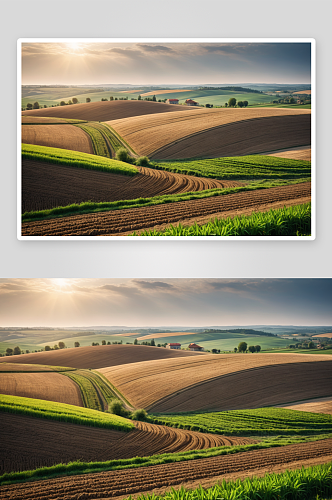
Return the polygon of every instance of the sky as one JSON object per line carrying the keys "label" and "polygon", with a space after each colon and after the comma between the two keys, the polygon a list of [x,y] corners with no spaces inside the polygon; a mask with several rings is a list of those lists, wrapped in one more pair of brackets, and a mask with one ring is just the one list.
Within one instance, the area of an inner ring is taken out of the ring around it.
{"label": "sky", "polygon": [[126,326],[132,327],[167,326],[187,326],[194,327],[244,325],[282,325],[315,326],[332,324],[332,279],[149,279],[145,278],[121,279],[5,279],[0,280],[0,327],[16,327]]}
{"label": "sky", "polygon": [[188,85],[251,83],[283,83],[308,84],[311,80],[311,43],[213,43],[209,42],[199,43],[148,43],[143,41],[134,43],[105,43],[70,39],[66,42],[39,42],[22,44],[22,85],[79,85],[118,84],[145,85],[169,85],[173,84]]}

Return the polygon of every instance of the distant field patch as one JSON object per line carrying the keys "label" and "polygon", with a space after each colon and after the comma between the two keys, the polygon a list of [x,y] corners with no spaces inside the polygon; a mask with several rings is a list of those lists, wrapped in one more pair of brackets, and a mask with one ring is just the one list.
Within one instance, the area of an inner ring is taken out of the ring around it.
{"label": "distant field patch", "polygon": [[32,373],[22,371],[15,373],[1,373],[0,382],[0,393],[3,394],[28,398],[35,398],[78,406],[83,406],[78,387],[74,382],[67,377],[59,373]]}
{"label": "distant field patch", "polygon": [[292,148],[288,150],[272,153],[267,154],[271,156],[278,158],[290,159],[306,161],[311,161],[311,147],[308,147],[304,148]]}
{"label": "distant field patch", "polygon": [[88,134],[79,128],[69,124],[59,125],[42,125],[26,125],[22,126],[22,143],[27,144],[37,145],[76,151],[90,154],[94,153],[91,140]]}
{"label": "distant field patch", "polygon": [[181,92],[191,92],[191,90],[187,89],[177,89],[165,90],[166,89],[162,90],[150,91],[140,95],[142,96],[146,96],[164,94],[171,94]]}
{"label": "distant field patch", "polygon": [[300,402],[285,406],[283,407],[291,410],[297,410],[299,411],[315,413],[330,414],[332,419],[332,396],[327,398],[313,399],[314,400]]}
{"label": "distant field patch", "polygon": [[0,372],[48,372],[69,371],[74,370],[73,368],[57,366],[53,366],[37,364],[22,364],[16,363],[4,362],[0,364]]}

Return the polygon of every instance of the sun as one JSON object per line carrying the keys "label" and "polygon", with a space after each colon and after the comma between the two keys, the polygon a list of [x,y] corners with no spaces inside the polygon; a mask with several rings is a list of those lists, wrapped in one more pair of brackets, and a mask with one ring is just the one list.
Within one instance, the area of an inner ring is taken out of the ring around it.
{"label": "sun", "polygon": [[63,278],[54,278],[50,280],[52,281],[52,283],[59,289],[61,290],[69,286],[69,283],[67,279]]}
{"label": "sun", "polygon": [[80,47],[79,43],[75,42],[70,42],[72,43],[67,43],[67,47],[72,51],[76,52],[81,49],[80,48]]}

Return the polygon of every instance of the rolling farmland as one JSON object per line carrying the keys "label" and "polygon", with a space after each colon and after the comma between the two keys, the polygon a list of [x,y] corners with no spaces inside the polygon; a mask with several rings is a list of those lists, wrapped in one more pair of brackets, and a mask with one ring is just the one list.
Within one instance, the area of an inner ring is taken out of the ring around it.
{"label": "rolling farmland", "polygon": [[137,116],[130,119],[112,120],[111,125],[140,155],[146,155],[153,159],[172,159],[202,157],[235,156],[252,154],[297,146],[309,145],[311,141],[310,130],[310,122],[311,114],[310,110],[267,108],[259,108],[237,109],[194,109],[190,114],[174,113],[166,113],[160,116],[154,115]]}
{"label": "rolling farmland", "polygon": [[35,398],[80,406],[83,406],[81,396],[77,385],[67,377],[59,373],[33,373],[25,371],[14,373],[1,373],[0,384],[0,394],[4,394],[29,398]]}
{"label": "rolling farmland", "polygon": [[[305,147],[310,147],[311,109],[251,108],[210,109],[144,101],[117,100],[30,110],[23,113],[23,139],[34,144],[23,144],[22,179],[22,236],[132,236],[134,232],[155,236],[171,224],[183,223],[187,226],[209,223],[211,219],[232,217],[302,204],[310,201],[310,187],[311,167]],[[251,235],[310,235],[312,229],[294,219],[289,229],[250,231]],[[120,148],[125,148],[128,159],[121,162],[114,160]],[[138,155],[146,155],[159,162],[139,163]],[[88,120],[73,125],[67,120]],[[48,152],[39,144],[53,146]],[[75,167],[82,167],[91,171],[76,171]],[[125,173],[135,177],[130,179],[120,175]],[[79,150],[90,152],[85,158]],[[282,152],[293,148],[303,148],[296,151]],[[189,197],[176,197],[187,192]],[[260,155],[265,152],[279,156]],[[201,191],[202,195],[198,197],[194,193]]]}
{"label": "rolling farmland", "polygon": [[[247,354],[212,355],[199,357],[168,360],[150,361],[122,366],[105,368],[100,370],[125,396],[134,406],[146,408],[154,412],[162,412],[212,410],[224,410],[267,406],[317,397],[329,396],[332,377],[332,360],[330,355],[319,356],[320,364],[317,364],[317,357],[313,355],[271,354],[260,353],[259,355]],[[145,392],[139,391],[142,384],[150,390]],[[248,387],[255,387],[254,391],[248,391]],[[267,391],[269,385],[274,389]]]}

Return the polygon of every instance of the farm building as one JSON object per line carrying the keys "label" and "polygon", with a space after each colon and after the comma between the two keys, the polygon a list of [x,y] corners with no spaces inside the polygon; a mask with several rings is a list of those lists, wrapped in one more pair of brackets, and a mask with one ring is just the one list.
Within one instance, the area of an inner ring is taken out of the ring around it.
{"label": "farm building", "polygon": [[179,100],[177,99],[167,99],[166,102],[168,104],[178,104],[179,102]]}
{"label": "farm building", "polygon": [[166,348],[171,349],[181,349],[181,344],[179,343],[170,343],[168,344],[167,344]]}
{"label": "farm building", "polygon": [[192,351],[203,351],[204,349],[204,348],[194,343],[190,343],[192,344],[189,344],[189,349]]}
{"label": "farm building", "polygon": [[187,99],[185,102],[186,105],[193,106],[197,106],[198,104],[199,103],[191,99]]}

